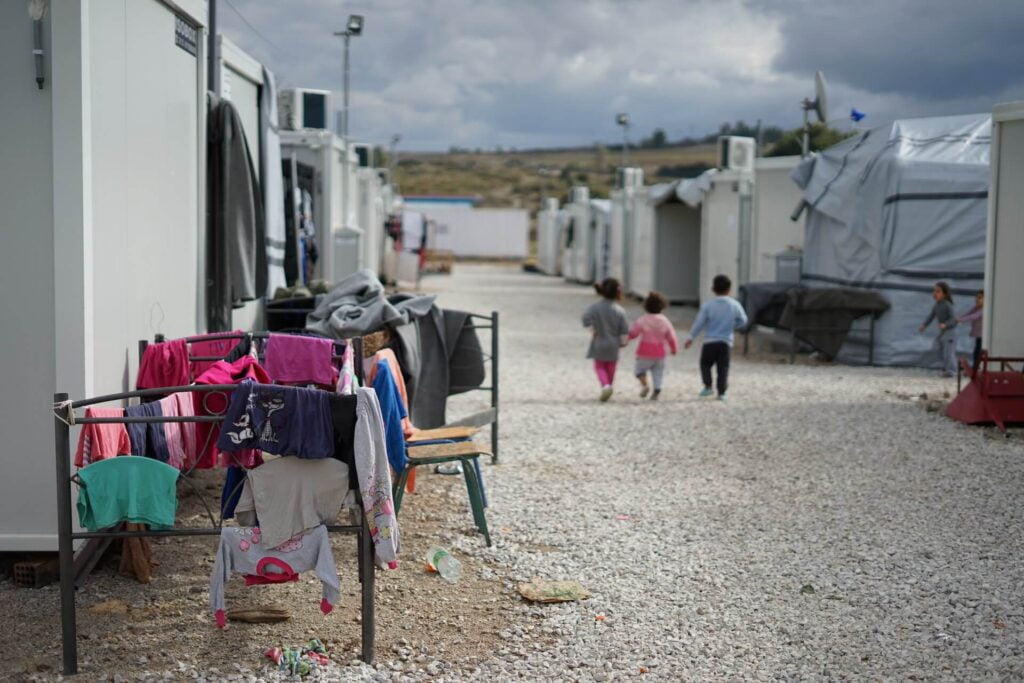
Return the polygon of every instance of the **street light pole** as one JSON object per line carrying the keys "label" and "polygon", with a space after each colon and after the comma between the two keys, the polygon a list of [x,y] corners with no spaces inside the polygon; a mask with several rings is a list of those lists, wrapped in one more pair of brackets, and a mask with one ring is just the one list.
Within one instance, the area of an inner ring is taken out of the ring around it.
{"label": "street light pole", "polygon": [[622,127],[623,133],[622,158],[622,167],[627,169],[629,160],[628,153],[628,130],[630,123],[630,118],[628,113],[621,113],[616,116],[616,123]]}
{"label": "street light pole", "polygon": [[349,31],[343,32],[344,44],[343,71],[343,109],[342,136],[347,142],[349,135],[349,100],[350,66],[349,56],[350,46],[350,41],[351,35]]}

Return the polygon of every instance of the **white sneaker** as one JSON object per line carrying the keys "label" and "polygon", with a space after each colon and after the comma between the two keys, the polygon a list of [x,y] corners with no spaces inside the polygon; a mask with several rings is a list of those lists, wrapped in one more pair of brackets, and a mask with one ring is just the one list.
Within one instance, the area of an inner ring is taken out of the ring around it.
{"label": "white sneaker", "polygon": [[602,389],[600,396],[600,402],[607,402],[611,397],[613,393],[613,389],[611,386],[607,386]]}

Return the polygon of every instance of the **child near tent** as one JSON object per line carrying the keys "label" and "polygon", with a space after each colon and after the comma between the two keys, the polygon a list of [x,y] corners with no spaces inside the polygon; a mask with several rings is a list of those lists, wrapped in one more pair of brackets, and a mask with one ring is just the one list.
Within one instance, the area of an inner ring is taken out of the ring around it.
{"label": "child near tent", "polygon": [[602,298],[587,308],[582,317],[583,326],[591,329],[592,335],[587,357],[593,359],[595,372],[601,385],[600,401],[608,401],[613,393],[613,383],[620,349],[625,343],[625,338],[629,331],[629,327],[625,313],[618,302],[622,297],[622,287],[616,278],[607,278],[594,286],[596,291]]}
{"label": "child near tent", "polygon": [[695,339],[703,330],[704,340],[700,360],[700,367],[704,387],[699,394],[700,397],[712,396],[712,366],[716,367],[717,375],[716,382],[717,400],[725,401],[727,391],[731,349],[733,342],[734,330],[747,325],[747,316],[742,306],[731,295],[731,279],[721,274],[714,277],[712,287],[715,297],[701,305],[685,344],[685,348],[689,349]]}
{"label": "child near tent", "polygon": [[941,281],[935,284],[932,292],[932,296],[935,302],[930,313],[924,322],[919,328],[920,333],[924,331],[934,318],[940,331],[936,340],[943,366],[943,376],[948,377],[956,376],[957,366],[955,328],[958,323],[953,311],[953,299],[948,283]]}
{"label": "child near tent", "polygon": [[[664,296],[652,290],[644,300],[643,306],[646,313],[630,326],[628,339],[640,338],[636,352],[635,374],[641,385],[640,398],[645,398],[652,389],[651,400],[657,400],[662,390],[665,367],[666,347],[674,356],[677,352],[677,338],[672,324],[662,312],[667,307],[668,303]],[[648,383],[648,372],[651,376],[651,384]]]}
{"label": "child near tent", "polygon": [[984,291],[980,290],[975,295],[975,305],[965,314],[957,318],[957,323],[967,322],[971,323],[970,335],[974,340],[974,345],[972,361],[972,369],[976,372],[979,364],[982,347],[982,331],[983,319]]}

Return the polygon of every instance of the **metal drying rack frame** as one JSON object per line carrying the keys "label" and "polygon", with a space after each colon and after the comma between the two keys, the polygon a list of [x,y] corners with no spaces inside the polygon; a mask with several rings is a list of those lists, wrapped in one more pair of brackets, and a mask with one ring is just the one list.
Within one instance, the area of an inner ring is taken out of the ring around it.
{"label": "metal drying rack frame", "polygon": [[[54,393],[54,414],[60,592],[63,674],[68,675],[78,674],[77,637],[77,609],[75,597],[75,573],[74,542],[79,540],[157,537],[220,536],[223,519],[215,520],[203,496],[199,494],[211,520],[211,527],[179,527],[163,530],[128,531],[124,530],[73,531],[71,486],[81,483],[71,471],[70,431],[72,424],[137,423],[221,423],[224,415],[167,416],[79,417],[74,411],[91,405],[133,399],[155,399],[178,393],[231,393],[237,385],[194,385],[129,391],[72,401],[66,393]],[[358,574],[361,588],[362,660],[371,665],[374,660],[375,638],[375,585],[374,552],[370,531],[359,504],[360,523],[351,525],[327,525],[328,532],[351,533],[357,537]],[[242,338],[248,333],[220,335],[209,335],[196,338],[202,340]],[[359,339],[352,341],[356,353],[361,352]],[[356,372],[361,375],[360,363],[356,363]],[[142,341],[140,351],[146,347]]]}
{"label": "metal drying rack frame", "polygon": [[490,315],[470,313],[469,318],[474,321],[479,320],[482,324],[473,323],[468,329],[490,331],[490,354],[483,354],[483,360],[490,363],[490,385],[470,387],[454,386],[449,389],[462,392],[475,391],[486,391],[490,393],[490,408],[486,410],[444,425],[448,427],[456,426],[479,427],[490,425],[492,464],[497,464],[499,455],[499,313],[493,310]]}

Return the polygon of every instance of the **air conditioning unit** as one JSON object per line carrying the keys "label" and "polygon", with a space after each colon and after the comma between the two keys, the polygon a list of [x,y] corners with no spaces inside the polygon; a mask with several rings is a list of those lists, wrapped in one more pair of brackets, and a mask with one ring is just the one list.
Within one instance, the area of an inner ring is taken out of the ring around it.
{"label": "air conditioning unit", "polygon": [[575,186],[571,188],[570,199],[570,203],[587,204],[589,201],[589,188],[586,186]]}
{"label": "air conditioning unit", "polygon": [[554,212],[558,211],[559,207],[559,203],[557,198],[551,197],[546,197],[543,202],[543,210],[547,211]]}
{"label": "air conditioning unit", "polygon": [[363,143],[352,144],[352,148],[358,159],[358,165],[361,167],[371,168],[375,166],[374,152],[372,145]]}
{"label": "air conditioning unit", "polygon": [[756,142],[754,138],[734,136],[720,136],[718,140],[718,169],[746,172],[753,172],[756,153]]}
{"label": "air conditioning unit", "polygon": [[616,188],[621,189],[638,188],[643,186],[643,168],[618,168],[616,171]]}
{"label": "air conditioning unit", "polygon": [[282,89],[278,96],[278,106],[280,125],[285,130],[328,129],[328,113],[330,109],[330,91],[300,88]]}

